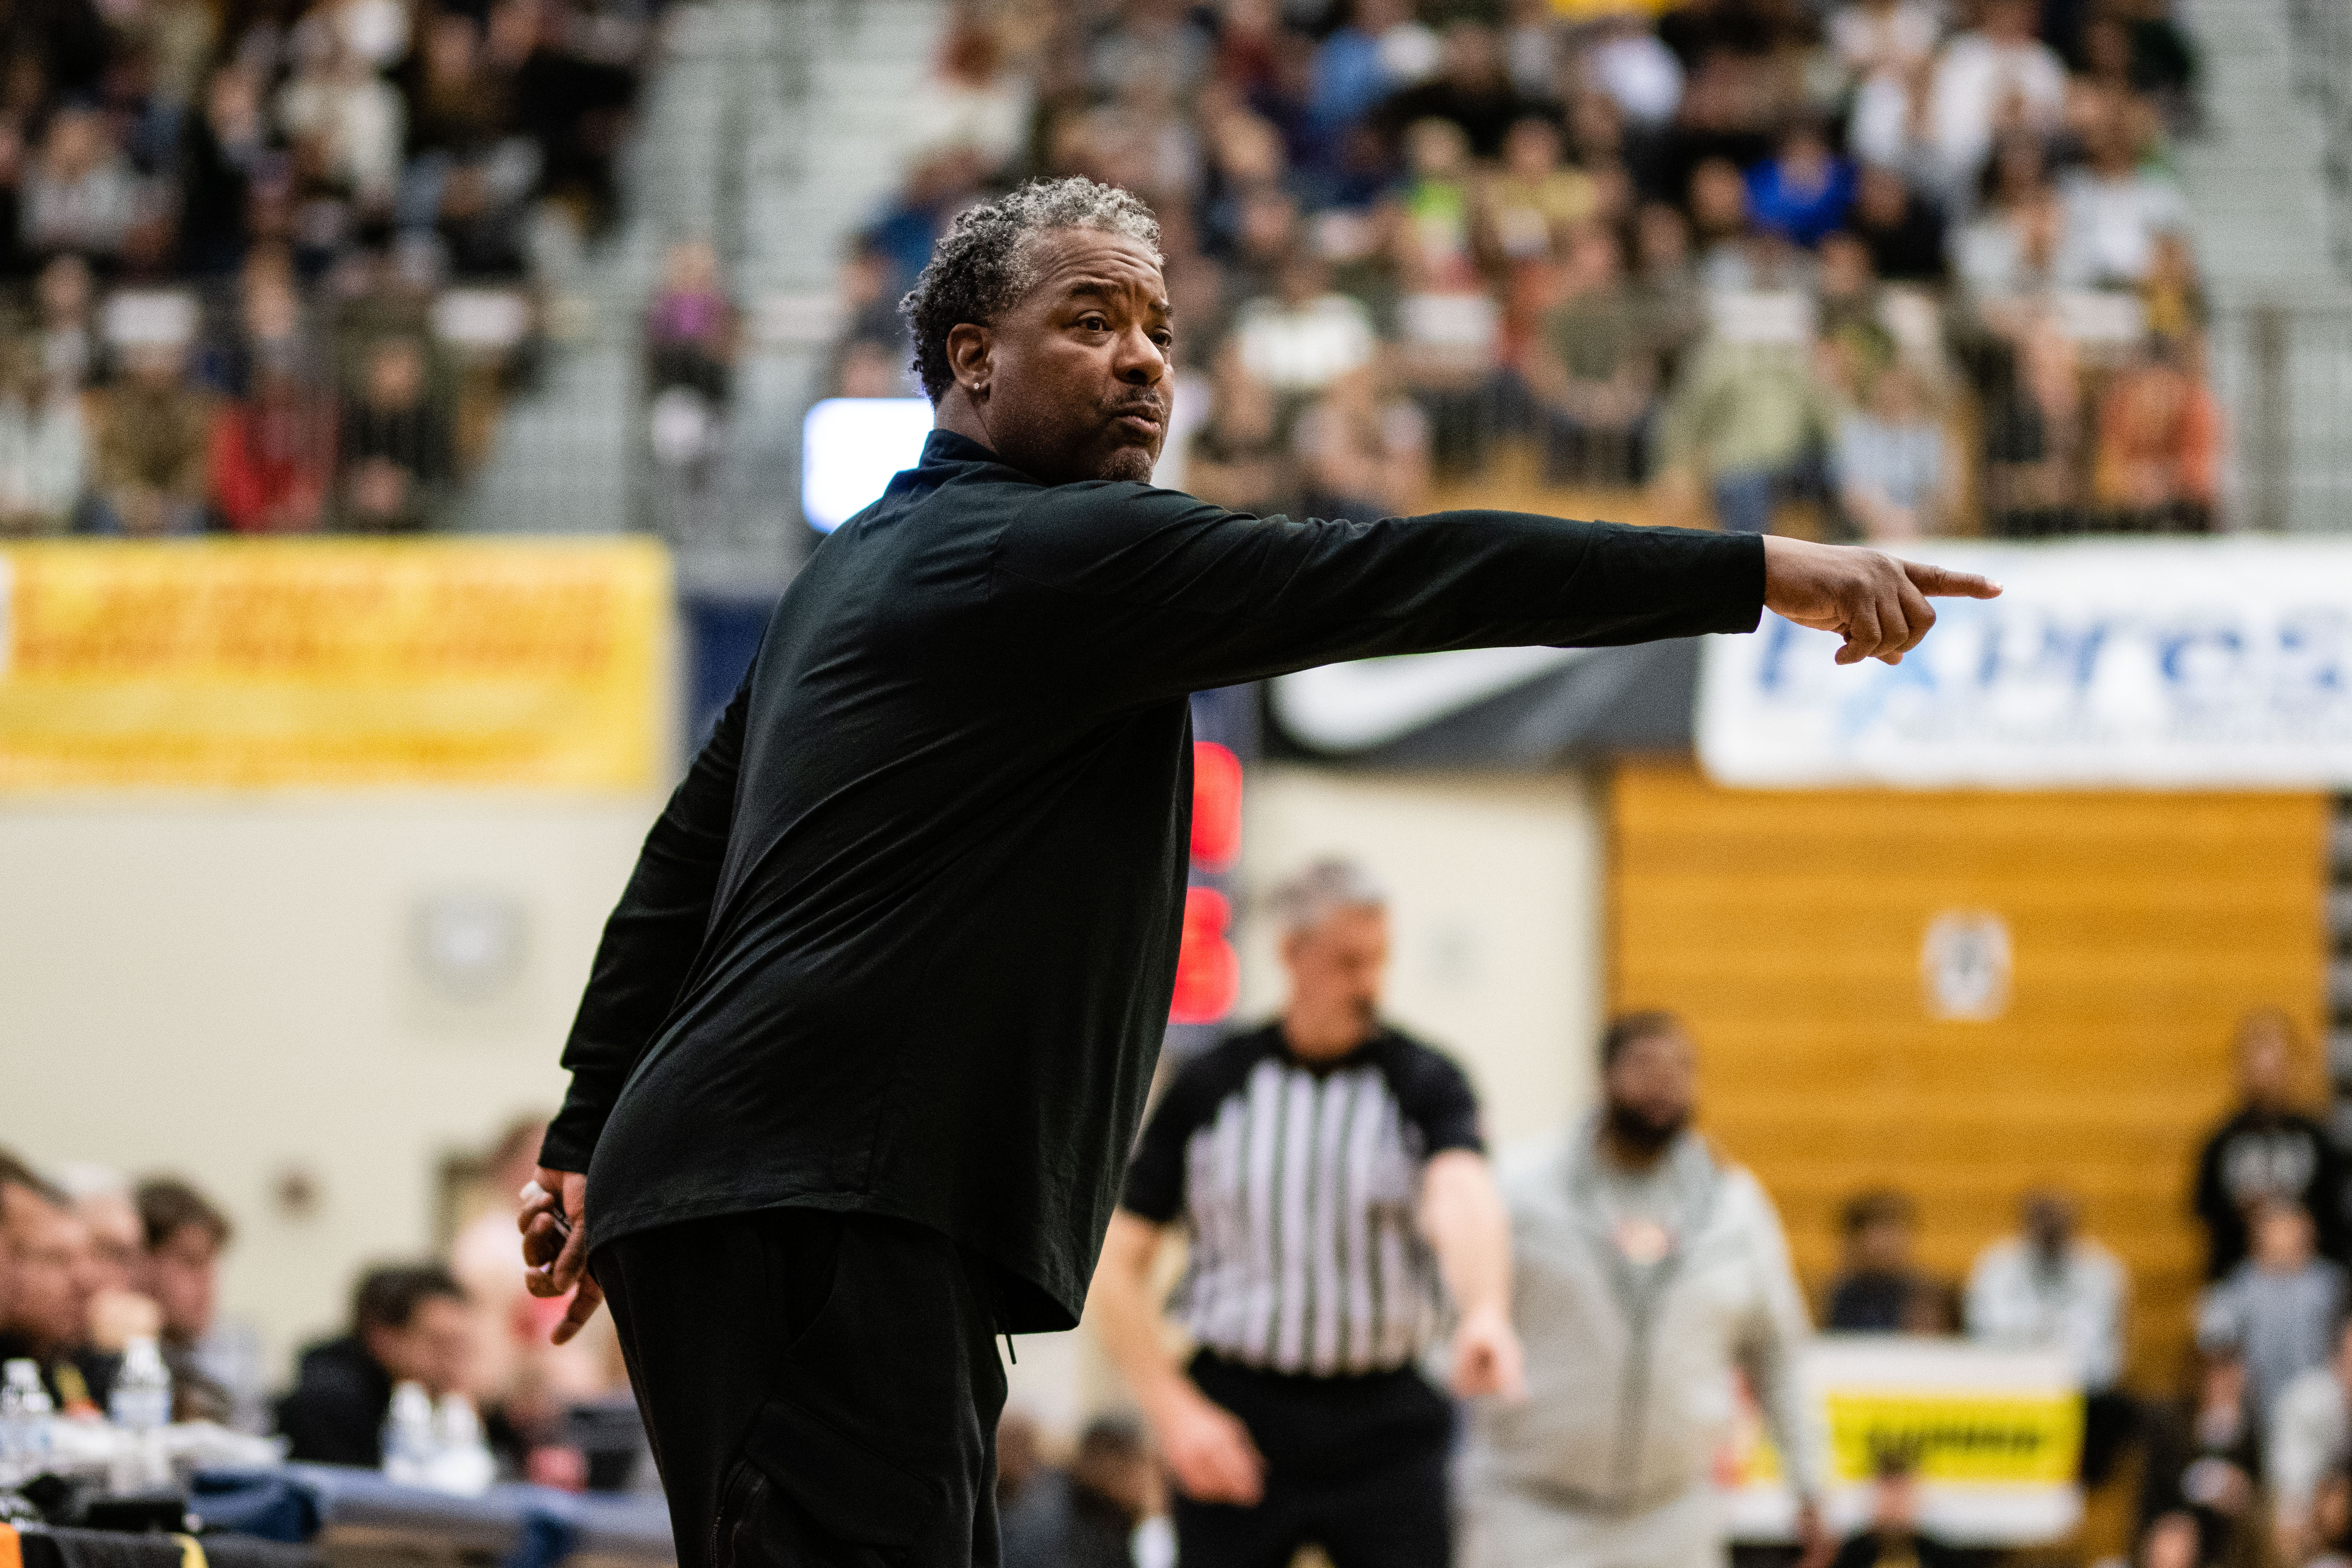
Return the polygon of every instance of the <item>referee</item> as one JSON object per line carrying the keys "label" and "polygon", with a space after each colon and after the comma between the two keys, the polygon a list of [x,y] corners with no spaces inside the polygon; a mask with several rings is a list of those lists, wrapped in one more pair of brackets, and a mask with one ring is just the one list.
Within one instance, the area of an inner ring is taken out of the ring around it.
{"label": "referee", "polygon": [[[1482,1150],[1476,1102],[1463,1072],[1444,1056],[1381,1021],[1377,1011],[1389,948],[1383,894],[1360,868],[1336,859],[1313,866],[1279,889],[1272,901],[1290,990],[1278,1018],[1198,1057],[1169,1086],[1133,1156],[1090,1301],[1106,1344],[1144,1406],[1182,1491],[1173,1510],[1181,1561],[1190,1568],[1284,1568],[1303,1543],[1319,1544],[1338,1568],[1441,1568],[1451,1560],[1447,1475],[1453,1407],[1415,1365],[1440,1331],[1441,1277],[1458,1315],[1453,1347],[1454,1392],[1466,1395],[1520,1392],[1520,1350],[1509,1322],[1508,1225]],[[1180,1227],[1191,1242],[1181,1314],[1197,1349],[1186,1373],[1168,1353],[1149,1286],[1166,1234]]]}
{"label": "referee", "polygon": [[569,1338],[608,1295],[671,1513],[679,1568],[994,1564],[993,1432],[1006,1387],[995,1334],[1068,1329],[1084,1302],[1164,1031],[1181,935],[1189,829],[1189,692],[1347,658],[1501,644],[1602,645],[1754,628],[1762,606],[1846,634],[1839,658],[1900,658],[1928,628],[1927,592],[1993,593],[1990,584],[1856,549],[1472,510],[1366,522],[1249,519],[1147,484],[1168,424],[1172,334],[1154,218],[1132,195],[1074,178],[1030,184],[960,214],[904,305],[937,423],[918,462],[820,546],[779,603],[750,672],[653,828],[601,942],[562,1060],[572,1079],[520,1220],[533,1292],[574,1295],[556,1335]]}

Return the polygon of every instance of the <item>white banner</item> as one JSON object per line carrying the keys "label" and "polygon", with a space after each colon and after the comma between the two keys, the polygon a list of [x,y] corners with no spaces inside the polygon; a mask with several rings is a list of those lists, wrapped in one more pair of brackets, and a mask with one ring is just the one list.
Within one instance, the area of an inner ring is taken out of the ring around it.
{"label": "white banner", "polygon": [[1937,627],[1901,665],[1834,666],[1835,636],[1796,627],[1769,614],[1756,635],[1706,639],[1696,720],[1697,751],[1710,776],[1733,786],[2085,787],[2336,789],[2352,788],[2352,543],[2233,539],[2188,542],[2097,541],[2032,546],[1924,542],[1904,553],[1995,577],[2008,590],[1998,601],[1937,600]]}

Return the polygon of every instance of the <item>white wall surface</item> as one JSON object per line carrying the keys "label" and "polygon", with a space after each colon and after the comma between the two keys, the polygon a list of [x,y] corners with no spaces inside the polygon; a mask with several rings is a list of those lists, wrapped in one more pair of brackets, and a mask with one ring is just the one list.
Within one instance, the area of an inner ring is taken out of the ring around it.
{"label": "white wall surface", "polygon": [[[39,1165],[77,1161],[186,1174],[225,1204],[239,1227],[224,1278],[226,1309],[261,1326],[279,1375],[295,1343],[341,1322],[354,1273],[367,1261],[420,1254],[432,1242],[436,1170],[445,1154],[478,1150],[517,1112],[552,1110],[566,1082],[555,1061],[599,934],[659,799],[587,800],[473,795],[30,803],[0,805],[0,1142]],[[451,994],[417,952],[419,912],[437,900],[502,911],[520,950],[473,994]],[[288,1213],[273,1194],[288,1171],[310,1173],[320,1199],[309,1215]]]}

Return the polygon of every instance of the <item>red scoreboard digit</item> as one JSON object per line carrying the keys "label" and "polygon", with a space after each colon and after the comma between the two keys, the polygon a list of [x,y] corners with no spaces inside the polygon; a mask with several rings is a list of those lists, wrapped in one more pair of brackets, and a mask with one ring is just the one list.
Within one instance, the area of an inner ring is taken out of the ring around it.
{"label": "red scoreboard digit", "polygon": [[[1203,1025],[1223,1021],[1238,1000],[1239,959],[1228,937],[1233,910],[1228,897],[1214,888],[1197,884],[1188,888],[1178,969],[1169,1021],[1175,1024]],[[1243,766],[1234,750],[1214,742],[1195,742],[1191,857],[1195,872],[1223,873],[1237,861],[1241,840]]]}

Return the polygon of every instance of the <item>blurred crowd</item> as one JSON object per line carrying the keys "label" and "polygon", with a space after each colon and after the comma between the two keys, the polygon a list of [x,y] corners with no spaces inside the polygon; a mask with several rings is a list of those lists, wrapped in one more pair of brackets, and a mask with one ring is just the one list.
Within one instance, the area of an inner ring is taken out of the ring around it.
{"label": "blurred crowd", "polygon": [[2196,53],[2160,0],[1072,0],[1024,7],[964,0],[953,14],[926,99],[910,110],[918,147],[904,187],[849,257],[832,391],[844,396],[910,395],[896,303],[947,222],[978,194],[1030,175],[1083,174],[1142,194],[1160,214],[1182,374],[1162,480],[1243,511],[1407,512],[1454,476],[1492,472],[1497,447],[1537,454],[1538,482],[1554,488],[1644,486],[1672,519],[1879,541],[1948,531],[2200,531],[2212,526],[2222,431],[2205,369],[2205,306],[2168,152],[2197,126]]}
{"label": "blurred crowd", "polygon": [[2236,1044],[2240,1102],[2200,1147],[2189,1202],[2206,1237],[2206,1285],[2196,1300],[2190,1358],[2169,1390],[2126,1390],[2129,1272],[2115,1255],[2082,1230],[2078,1202],[2061,1189],[2039,1188],[2022,1197],[2017,1233],[1985,1248],[1960,1286],[1931,1276],[1914,1257],[1918,1217],[1913,1200],[1893,1187],[1859,1193],[1843,1207],[1844,1268],[1823,1296],[1822,1327],[1854,1332],[1965,1333],[1995,1342],[2063,1347],[2084,1370],[2086,1397],[2083,1477],[2089,1485],[2125,1481],[2124,1458],[2138,1453],[2136,1562],[2143,1568],[2209,1568],[2221,1563],[2338,1563],[2352,1556],[2352,1297],[2347,1297],[2347,1221],[2344,1161],[2326,1126],[2296,1103],[2297,1039],[2284,1015],[2262,1011],[2242,1021]]}
{"label": "blurred crowd", "polygon": [[77,1164],[45,1173],[0,1150],[0,1359],[34,1361],[58,1413],[70,1418],[103,1415],[132,1342],[153,1340],[171,1375],[174,1418],[283,1436],[292,1460],[380,1468],[396,1386],[414,1383],[435,1401],[456,1400],[475,1409],[500,1474],[572,1489],[653,1485],[608,1319],[561,1348],[548,1339],[566,1303],[540,1301],[525,1291],[515,1226],[520,1191],[535,1166],[543,1123],[528,1119],[510,1126],[483,1156],[467,1199],[476,1209],[442,1255],[368,1268],[353,1284],[348,1320],[336,1331],[301,1348],[287,1375],[269,1364],[253,1326],[221,1312],[216,1281],[236,1228],[226,1210],[190,1183],[166,1174],[133,1181],[106,1168]]}
{"label": "blurred crowd", "polygon": [[612,211],[615,157],[655,18],[646,0],[47,0],[11,10],[0,33],[0,536],[75,531],[122,535],[416,530],[441,521],[451,486],[483,454],[503,395],[530,367],[541,312],[529,283],[532,251],[552,226],[593,234]]}

